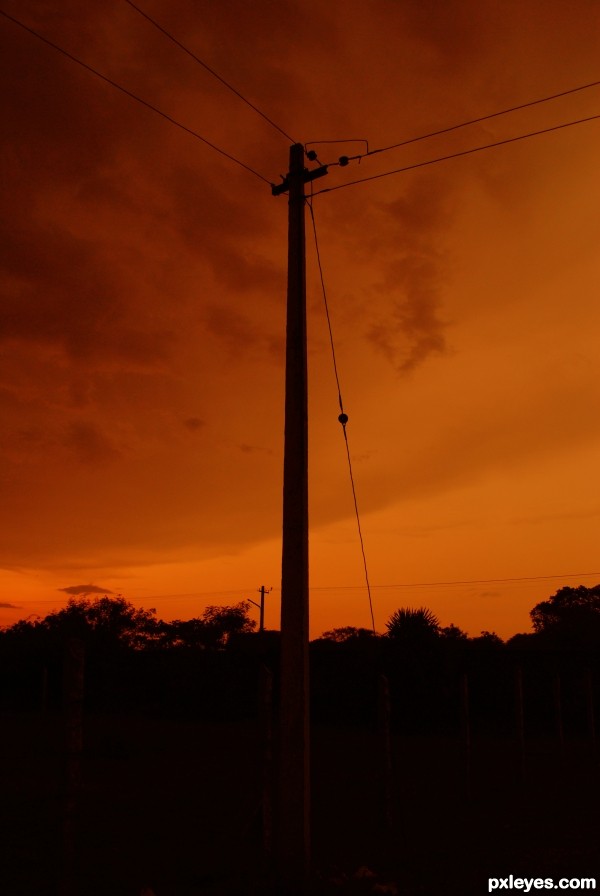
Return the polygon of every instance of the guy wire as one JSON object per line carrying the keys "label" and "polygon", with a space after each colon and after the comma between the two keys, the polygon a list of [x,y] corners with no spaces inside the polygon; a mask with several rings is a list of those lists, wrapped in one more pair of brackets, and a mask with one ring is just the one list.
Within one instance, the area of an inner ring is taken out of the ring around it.
{"label": "guy wire", "polygon": [[347,457],[354,505],[361,550],[373,632],[376,633],[372,596],[365,550],[357,498],[350,451],[346,428],[347,416],[344,411],[339,376],[336,359],[335,347],[322,266],[319,248],[315,218],[312,203],[307,198],[307,203],[311,218],[315,244],[317,262],[321,284],[327,322],[340,410],[340,422],[342,426]]}

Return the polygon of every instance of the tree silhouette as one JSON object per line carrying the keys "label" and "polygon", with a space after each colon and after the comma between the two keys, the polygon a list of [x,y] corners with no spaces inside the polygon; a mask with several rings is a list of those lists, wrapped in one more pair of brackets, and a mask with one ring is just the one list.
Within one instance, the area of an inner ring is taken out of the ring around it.
{"label": "tree silhouette", "polygon": [[143,648],[156,639],[158,632],[158,625],[155,609],[136,608],[120,595],[115,597],[106,596],[94,599],[84,598],[70,598],[65,608],[48,614],[40,624],[52,636],[77,636],[98,645],[111,646],[118,645],[135,649]]}
{"label": "tree silhouette", "polygon": [[410,608],[400,608],[392,614],[386,624],[388,635],[391,639],[412,642],[428,642],[437,639],[440,634],[441,630],[439,621],[433,612],[425,607],[416,609]]}
{"label": "tree silhouette", "polygon": [[257,622],[249,618],[250,603],[245,600],[233,606],[210,606],[205,609],[202,618],[205,628],[208,643],[212,646],[223,647],[235,636],[253,632]]}
{"label": "tree silhouette", "polygon": [[449,641],[457,641],[464,642],[468,640],[468,634],[457,626],[452,623],[448,626],[444,627],[439,630],[441,636]]}
{"label": "tree silhouette", "polygon": [[557,637],[577,642],[587,643],[600,641],[600,584],[589,588],[584,586],[561,588],[550,598],[537,604],[530,613],[534,630],[537,634]]}
{"label": "tree silhouette", "polygon": [[504,642],[497,633],[486,630],[482,630],[479,635],[471,639],[473,643],[481,644],[492,647],[501,647]]}
{"label": "tree silhouette", "polygon": [[321,636],[322,639],[339,643],[358,640],[363,641],[372,639],[374,637],[378,637],[376,633],[371,629],[362,627],[346,626],[337,628],[324,632]]}

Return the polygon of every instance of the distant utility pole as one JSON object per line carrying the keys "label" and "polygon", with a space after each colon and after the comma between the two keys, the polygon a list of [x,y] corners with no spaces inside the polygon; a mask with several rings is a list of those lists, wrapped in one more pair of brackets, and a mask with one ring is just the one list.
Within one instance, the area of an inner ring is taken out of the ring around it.
{"label": "distant utility pole", "polygon": [[308,502],[308,436],[305,235],[305,183],[328,172],[324,166],[308,171],[304,166],[304,146],[295,143],[290,149],[290,171],[281,185],[273,188],[273,196],[289,191],[285,410],[281,624],[281,662],[278,803],[278,872],[281,892],[287,896],[305,893],[310,869],[309,689]]}
{"label": "distant utility pole", "polygon": [[259,623],[259,631],[261,634],[264,630],[264,608],[265,594],[270,593],[272,589],[266,589],[263,584],[258,591],[261,596],[260,604],[251,599],[248,599],[250,603],[259,608],[260,612]]}

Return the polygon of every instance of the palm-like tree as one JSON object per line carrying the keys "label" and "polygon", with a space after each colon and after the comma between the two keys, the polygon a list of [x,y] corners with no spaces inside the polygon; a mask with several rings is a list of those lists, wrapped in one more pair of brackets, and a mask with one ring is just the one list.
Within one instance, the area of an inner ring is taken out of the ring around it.
{"label": "palm-like tree", "polygon": [[392,614],[386,624],[389,637],[400,640],[421,642],[432,640],[440,635],[440,622],[432,611],[424,607],[416,609],[410,608],[400,608]]}

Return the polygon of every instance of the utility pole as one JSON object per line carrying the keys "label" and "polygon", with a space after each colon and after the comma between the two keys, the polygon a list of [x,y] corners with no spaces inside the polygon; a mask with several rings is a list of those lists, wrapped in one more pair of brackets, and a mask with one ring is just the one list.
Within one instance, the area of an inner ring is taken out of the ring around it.
{"label": "utility pole", "polygon": [[265,594],[270,592],[273,589],[266,589],[263,584],[258,591],[261,596],[260,604],[251,599],[247,599],[250,603],[259,608],[260,613],[259,622],[259,632],[262,634],[264,631],[264,608]]}
{"label": "utility pole", "polygon": [[273,188],[273,196],[289,191],[285,408],[281,628],[281,661],[278,802],[278,871],[280,890],[284,896],[298,896],[306,891],[310,867],[309,679],[308,508],[308,433],[305,244],[305,183],[328,172],[325,166],[309,171],[304,168],[304,149],[301,143],[290,147],[290,172],[281,185]]}

